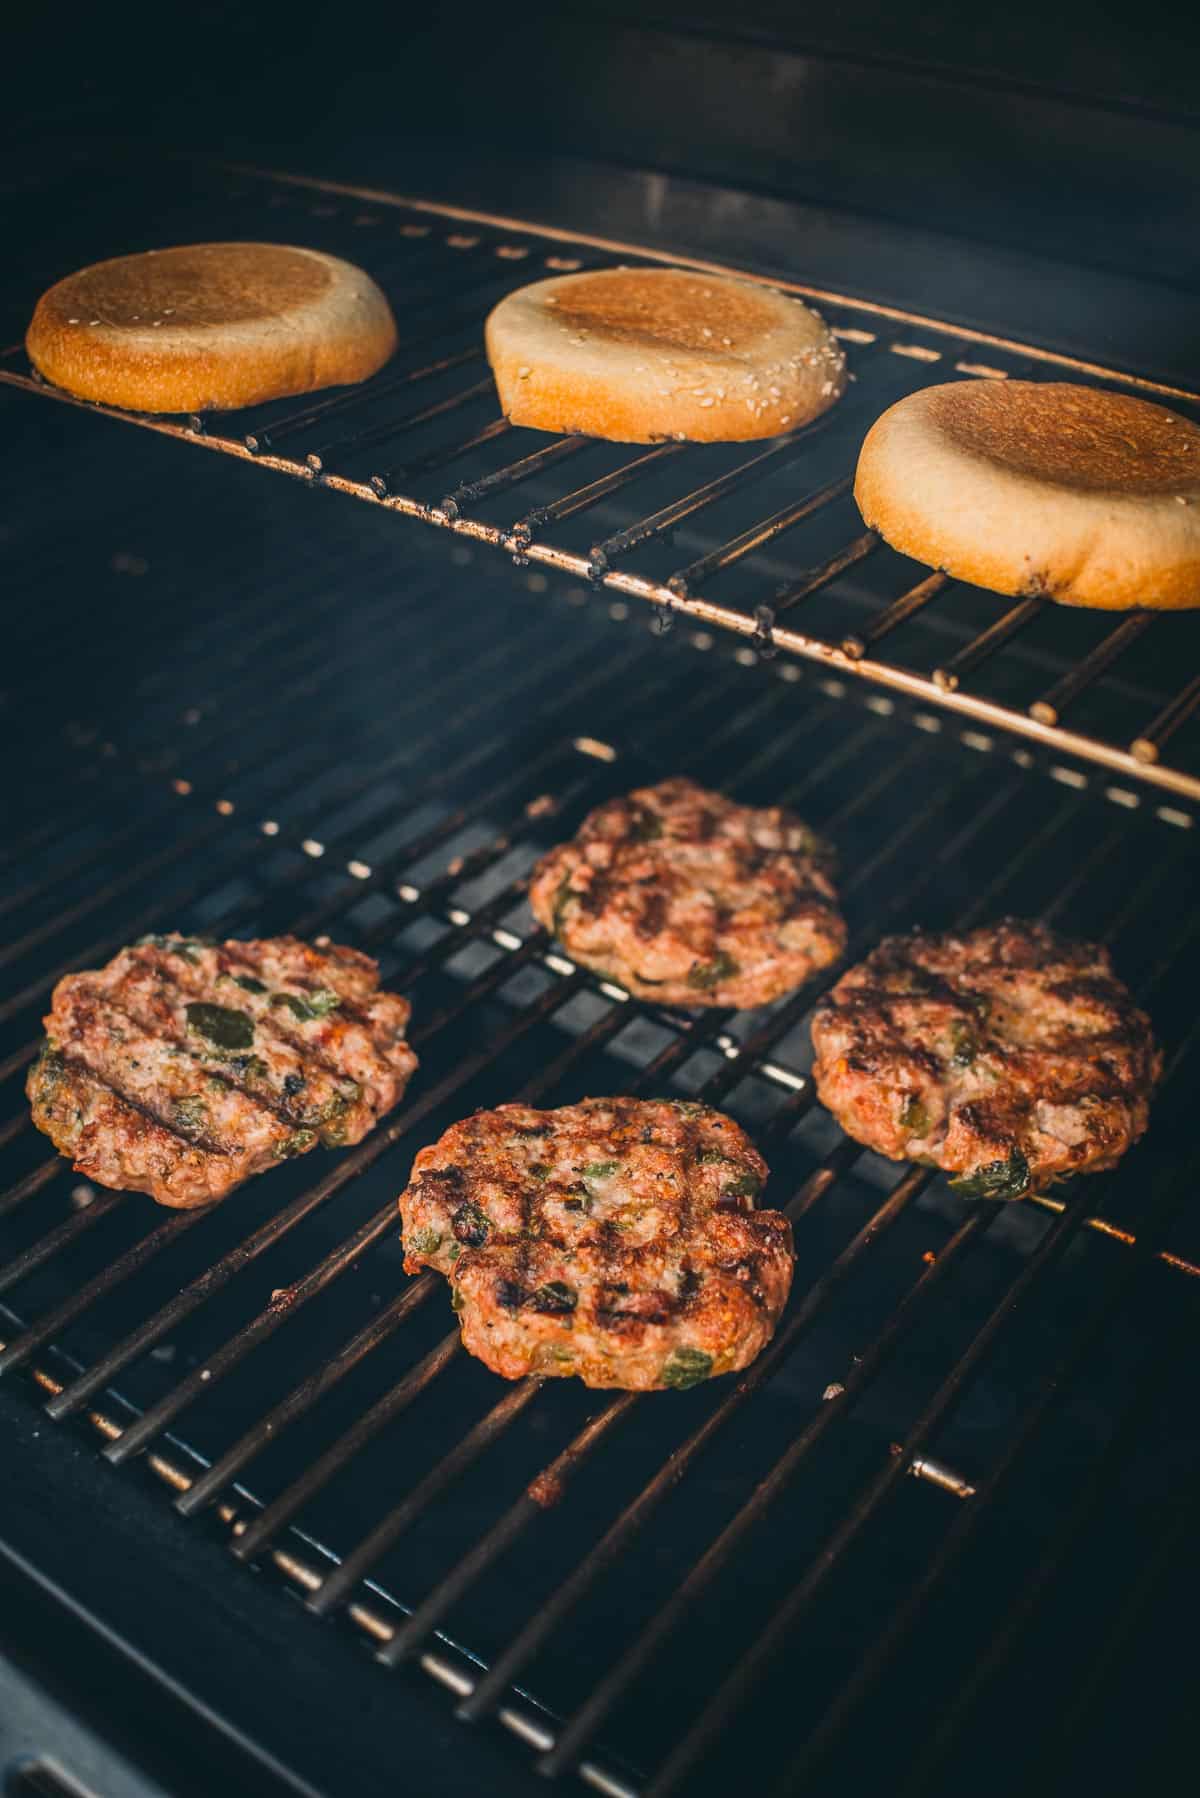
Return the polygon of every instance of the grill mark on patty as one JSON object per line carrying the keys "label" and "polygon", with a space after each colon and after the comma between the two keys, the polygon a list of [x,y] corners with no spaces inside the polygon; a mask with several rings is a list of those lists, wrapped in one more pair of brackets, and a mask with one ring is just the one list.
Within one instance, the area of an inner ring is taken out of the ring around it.
{"label": "grill mark on patty", "polygon": [[172,1137],[185,1149],[195,1149],[227,1159],[238,1151],[202,1133],[191,1136],[185,1134],[167,1118],[141,1100],[124,1090],[81,1058],[71,1055],[66,1047],[46,1040],[52,1050],[61,1057],[65,1069],[72,1071],[81,1084],[91,1083],[105,1091],[120,1103]]}
{"label": "grill mark on patty", "polygon": [[[310,1063],[340,1083],[352,1079],[314,1043],[299,1032],[290,1032],[282,1015],[285,1007],[268,1003],[260,1011],[247,1011],[256,1032],[265,1031],[266,1045],[281,1045],[304,1062]],[[182,995],[186,1002],[206,1002],[220,1005],[223,997],[219,980],[199,980],[195,989],[181,984],[177,972],[165,964],[177,959],[161,949],[141,964],[151,966],[162,973],[172,989]],[[335,1009],[338,1016],[354,1016],[361,1024],[387,1077],[395,1077],[395,1071],[386,1060],[370,1022],[344,1000]],[[225,964],[246,969],[259,978],[264,971],[264,960],[230,952],[222,945],[216,948],[221,971],[227,971]],[[321,989],[310,985],[306,990],[311,994]],[[350,1097],[346,1103],[351,1106],[357,1102]]]}
{"label": "grill mark on patty", "polygon": [[[244,1099],[254,1108],[270,1115],[290,1129],[305,1127],[304,1117],[287,1109],[283,1103],[273,1103],[270,1094],[250,1089],[245,1083],[246,1070],[242,1069],[243,1079],[234,1078],[227,1066],[202,1052],[198,1054],[191,1048],[186,1031],[167,1033],[165,1020],[143,1021],[110,994],[96,994],[95,1007],[102,1023],[106,1016],[113,1014],[133,1025],[138,1031],[164,1043],[175,1044],[186,1051],[188,1061],[193,1064],[202,1080],[215,1080]],[[133,1097],[121,1088],[113,1085],[112,1090],[140,1109]],[[203,1092],[198,1089],[183,1096],[201,1098]],[[193,1137],[185,1139],[199,1145],[200,1138]],[[176,989],[182,994],[186,989]]]}

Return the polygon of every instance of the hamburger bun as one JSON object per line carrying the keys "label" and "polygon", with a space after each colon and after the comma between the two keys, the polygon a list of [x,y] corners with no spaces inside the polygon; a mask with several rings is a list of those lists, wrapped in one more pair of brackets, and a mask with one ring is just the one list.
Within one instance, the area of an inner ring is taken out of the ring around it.
{"label": "hamburger bun", "polygon": [[486,322],[486,347],[504,413],[513,425],[633,443],[678,439],[702,443],[768,438],[804,426],[834,403],[845,387],[844,354],[821,318],[803,303],[756,283],[681,269],[616,268],[549,279],[519,289],[497,304]]}
{"label": "hamburger bun", "polygon": [[1121,394],[1071,384],[980,380],[933,386],[908,396],[886,411],[867,434],[858,462],[854,494],[865,521],[898,551],[965,581],[1009,595],[1045,596],[1066,605],[1107,609],[1179,609],[1200,605],[1200,428],[1161,406]]}
{"label": "hamburger bun", "polygon": [[236,408],[370,377],[388,360],[396,346],[396,327],[386,297],[363,271],[336,257],[300,247],[252,243],[185,245],[101,262],[64,278],[40,298],[25,340],[32,364],[50,381],[78,397],[123,408],[151,412],[186,412]]}

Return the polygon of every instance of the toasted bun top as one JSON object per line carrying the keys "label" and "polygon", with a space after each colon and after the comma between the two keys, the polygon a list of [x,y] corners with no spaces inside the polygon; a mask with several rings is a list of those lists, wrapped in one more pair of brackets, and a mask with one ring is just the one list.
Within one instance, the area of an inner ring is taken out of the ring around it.
{"label": "toasted bun top", "polygon": [[[780,324],[780,295],[742,282],[675,269],[617,269],[536,283],[520,292],[526,304],[554,304],[559,323],[573,330],[599,334],[618,344],[691,350],[710,355],[723,347],[735,354],[752,350]],[[798,309],[802,319],[808,309]]]}
{"label": "toasted bun top", "polygon": [[308,250],[271,244],[233,243],[190,245],[107,260],[74,273],[52,287],[38,304],[44,318],[62,324],[99,324],[111,328],[167,326],[172,329],[216,327],[267,319],[317,302],[331,291],[338,268],[356,273],[353,266]]}
{"label": "toasted bun top", "polygon": [[173,411],[234,407],[368,377],[385,362],[397,343],[395,326],[386,297],[362,269],[322,252],[292,246],[252,243],[220,243],[182,246],[109,260],[80,270],[54,285],[39,301],[25,339],[30,359],[48,379],[80,397],[134,409]]}
{"label": "toasted bun top", "polygon": [[618,268],[542,280],[511,293],[493,309],[486,326],[487,351],[505,414],[512,423],[541,429],[579,432],[629,443],[660,440],[727,441],[764,437],[799,428],[831,406],[846,382],[843,352],[822,320],[802,302],[752,282],[685,269]]}
{"label": "toasted bun top", "polygon": [[1067,604],[1109,609],[1136,607],[1176,609],[1200,605],[1200,427],[1162,407],[1132,396],[1072,384],[974,380],[923,389],[894,404],[871,428],[860,452],[854,492],[864,518],[893,548],[963,580],[1006,594],[1037,595]]}
{"label": "toasted bun top", "polygon": [[1162,407],[1131,396],[1064,383],[975,381],[936,386],[912,398],[924,400],[928,419],[959,450],[1020,475],[1082,491],[1172,495],[1200,479],[1200,429]]}

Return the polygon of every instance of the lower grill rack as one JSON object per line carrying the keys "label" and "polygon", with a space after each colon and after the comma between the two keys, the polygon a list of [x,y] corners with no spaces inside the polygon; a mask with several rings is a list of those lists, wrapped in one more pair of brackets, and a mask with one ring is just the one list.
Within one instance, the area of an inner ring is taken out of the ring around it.
{"label": "lower grill rack", "polygon": [[[321,632],[344,546],[332,525],[308,582],[241,614],[240,663],[200,611],[145,661],[143,699],[112,738],[81,725],[33,778],[26,832],[7,846],[25,881],[4,903],[14,922],[5,1002],[0,1375],[25,1381],[58,1423],[87,1425],[115,1469],[140,1463],[167,1486],[182,1517],[223,1529],[236,1559],[274,1572],[318,1615],[343,1618],[389,1670],[416,1663],[451,1691],[465,1720],[495,1719],[529,1746],[541,1770],[613,1795],[723,1790],[750,1764],[763,1791],[832,1790],[886,1762],[916,1792],[959,1780],[985,1717],[1094,1585],[1095,1532],[1106,1547],[1105,1605],[1056,1671],[1061,1703],[1020,1741],[988,1749],[1025,1770],[1070,1765],[1075,1712],[1103,1683],[1144,1566],[1163,1572],[1154,1517],[1179,1541],[1174,1507],[1196,1469],[1176,1441],[1200,1299],[1188,1109],[1195,1078],[1197,922],[1170,905],[1193,867],[1192,835],[841,701],[808,682],[804,707],[783,707],[779,663],[751,672],[703,632],[655,643],[591,608],[479,576],[459,595],[420,565],[336,645]],[[1013,909],[1105,940],[1167,1045],[1167,1071],[1148,1137],[1121,1169],[1019,1207],[971,1207],[926,1169],[897,1169],[845,1138],[814,1102],[805,1024],[832,971],[765,1013],[686,1015],[643,1006],[569,962],[529,917],[521,886],[532,859],[606,795],[678,769],[745,799],[791,803],[840,846],[852,957],[892,927],[965,925]],[[395,1201],[415,1149],[471,1107],[517,1098],[546,1105],[615,1090],[694,1096],[729,1108],[760,1142],[797,1238],[796,1290],[775,1340],[744,1375],[681,1395],[590,1394],[570,1381],[499,1382],[462,1352],[440,1279],[402,1275]],[[420,1073],[404,1106],[361,1146],[334,1159],[288,1164],[210,1212],[161,1213],[144,1199],[83,1186],[29,1127],[19,1089],[52,980],[155,925],[221,933],[328,932],[382,958],[385,982],[412,994]],[[435,597],[460,656],[406,654]],[[52,832],[37,795],[56,795]]]}

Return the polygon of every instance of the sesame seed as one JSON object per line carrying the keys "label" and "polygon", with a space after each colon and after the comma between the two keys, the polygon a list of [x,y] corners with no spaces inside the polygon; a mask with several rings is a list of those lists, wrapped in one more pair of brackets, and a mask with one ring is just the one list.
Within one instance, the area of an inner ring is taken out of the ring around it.
{"label": "sesame seed", "polygon": [[517,372],[520,379],[528,378],[532,372],[530,367],[526,366],[520,366]]}
{"label": "sesame seed", "polygon": [[707,397],[700,400],[700,404],[701,408],[711,408],[715,403],[714,399],[710,397]]}

